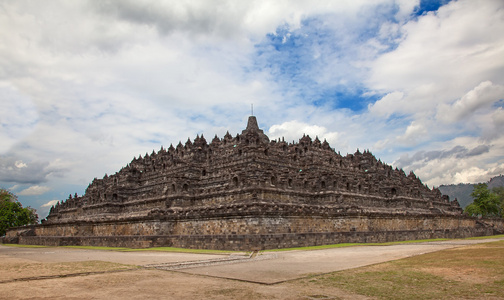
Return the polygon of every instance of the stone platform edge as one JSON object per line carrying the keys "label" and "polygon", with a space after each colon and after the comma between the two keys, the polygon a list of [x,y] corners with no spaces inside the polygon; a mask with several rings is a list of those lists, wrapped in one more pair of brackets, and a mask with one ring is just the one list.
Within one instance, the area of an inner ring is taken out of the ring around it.
{"label": "stone platform edge", "polygon": [[196,249],[247,251],[288,248],[324,245],[343,243],[371,243],[427,239],[444,238],[464,238],[478,236],[489,236],[495,234],[491,228],[460,228],[449,230],[408,230],[377,232],[340,232],[304,233],[256,234],[184,235],[158,235],[142,236],[138,235],[106,236],[28,236],[2,237],[2,243],[9,244],[41,245],[48,246],[103,246],[136,248],[169,247]]}

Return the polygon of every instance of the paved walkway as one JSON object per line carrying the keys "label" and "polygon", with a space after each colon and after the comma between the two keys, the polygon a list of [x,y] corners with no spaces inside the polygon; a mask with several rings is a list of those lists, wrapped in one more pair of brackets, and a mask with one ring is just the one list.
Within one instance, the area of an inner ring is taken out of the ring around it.
{"label": "paved walkway", "polygon": [[88,261],[103,261],[141,266],[149,264],[157,264],[173,262],[181,262],[230,257],[226,254],[221,255],[209,254],[178,253],[174,252],[146,251],[139,251],[127,252],[104,250],[98,250],[58,247],[29,248],[19,247],[11,247],[0,245],[0,260],[9,257],[35,262],[65,262]]}
{"label": "paved walkway", "polygon": [[274,258],[267,260],[252,261],[242,264],[220,265],[181,270],[181,272],[241,280],[266,284],[273,284],[308,276],[310,275],[326,273],[365,266],[441,250],[481,243],[502,240],[503,238],[498,239],[470,240],[457,240],[384,246],[360,246],[308,251],[295,251],[277,252]]}
{"label": "paved walkway", "polygon": [[436,251],[475,244],[503,240],[504,238],[496,238],[492,239],[470,240],[456,240],[383,246],[359,246],[307,251],[266,252],[254,258],[246,259],[245,254],[233,254],[240,259],[231,259],[230,255],[196,254],[146,251],[132,252],[124,252],[53,247],[45,248],[29,248],[9,247],[0,245],[0,260],[7,261],[11,259],[42,262],[90,261],[95,260],[173,270],[178,268],[166,267],[179,264],[178,272],[238,280],[263,284],[273,284],[304,277],[314,274],[319,274],[354,268],[389,261]]}

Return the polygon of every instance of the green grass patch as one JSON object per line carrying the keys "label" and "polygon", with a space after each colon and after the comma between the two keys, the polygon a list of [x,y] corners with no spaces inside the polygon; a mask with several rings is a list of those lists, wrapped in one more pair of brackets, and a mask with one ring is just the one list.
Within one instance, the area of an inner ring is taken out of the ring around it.
{"label": "green grass patch", "polygon": [[504,298],[504,291],[502,287],[504,283],[504,241],[495,242],[450,249],[426,254],[395,261],[313,277],[307,280],[312,283],[328,287],[336,287],[354,293],[380,299],[457,299]]}
{"label": "green grass patch", "polygon": [[425,268],[438,268],[441,266],[444,268],[451,268],[459,272],[470,269],[472,273],[484,270],[483,275],[485,275],[488,270],[489,274],[494,274],[500,276],[504,279],[504,241],[499,241],[483,244],[467,246],[468,247],[450,249],[442,251],[430,253],[395,262],[395,264],[405,267],[412,267],[420,265]]}
{"label": "green grass patch", "polygon": [[437,276],[422,272],[403,269],[396,270],[389,268],[380,271],[348,272],[343,272],[332,275],[316,282],[320,284],[334,286],[358,294],[381,299],[447,299],[446,294],[447,290],[456,292],[454,296],[466,295],[467,291],[464,290],[464,284],[460,282],[445,282],[442,277]]}
{"label": "green grass patch", "polygon": [[481,239],[498,238],[504,238],[504,234],[502,235],[486,236],[473,237],[465,238],[463,239],[468,240],[477,240]]}

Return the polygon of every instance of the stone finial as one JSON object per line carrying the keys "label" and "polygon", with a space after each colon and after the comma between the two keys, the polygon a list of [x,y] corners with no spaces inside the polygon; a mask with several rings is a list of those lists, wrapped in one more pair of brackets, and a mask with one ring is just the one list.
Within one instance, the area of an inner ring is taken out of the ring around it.
{"label": "stone finial", "polygon": [[259,130],[259,128],[256,117],[254,116],[249,116],[247,125],[246,129],[247,131],[254,130]]}
{"label": "stone finial", "polygon": [[201,148],[206,146],[207,144],[207,142],[203,135],[202,133],[201,138],[198,134],[197,137],[194,141],[193,145],[197,147],[199,147]]}
{"label": "stone finial", "polygon": [[312,140],[309,135],[303,134],[303,137],[299,140],[299,144],[303,145],[304,146],[310,145],[312,144]]}
{"label": "stone finial", "polygon": [[261,142],[266,144],[269,143],[269,139],[267,135],[264,134],[263,130],[259,129],[259,128],[256,117],[254,116],[249,116],[249,117],[246,129],[242,131],[241,136],[245,138],[245,140],[252,138],[250,137],[258,138]]}
{"label": "stone finial", "polygon": [[185,148],[188,149],[190,149],[192,147],[192,143],[189,137],[185,144]]}
{"label": "stone finial", "polygon": [[228,132],[230,131],[227,131],[224,137],[224,140],[232,140],[232,137],[230,133]]}
{"label": "stone finial", "polygon": [[220,140],[218,136],[217,137],[217,133],[213,139],[212,138],[211,144],[212,146],[220,144],[221,141]]}
{"label": "stone finial", "polygon": [[330,148],[330,146],[326,139],[324,139],[324,142],[322,144],[322,148],[326,150],[329,150]]}

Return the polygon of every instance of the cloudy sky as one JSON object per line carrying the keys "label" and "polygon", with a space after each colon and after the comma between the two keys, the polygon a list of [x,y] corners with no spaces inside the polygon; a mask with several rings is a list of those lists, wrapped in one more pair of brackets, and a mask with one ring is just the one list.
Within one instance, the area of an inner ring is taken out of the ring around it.
{"label": "cloudy sky", "polygon": [[202,134],[209,140],[216,134],[222,138],[227,130],[234,135],[244,129],[252,102],[261,128],[273,139],[283,137],[288,141],[298,140],[304,133],[327,140],[334,149],[344,154],[367,149],[384,161],[408,172],[412,170],[429,186],[465,182],[482,182],[504,171],[504,0],[419,1],[410,0],[294,1],[179,1],[132,0],[128,1],[16,1],[0,0],[0,185],[17,194],[22,204],[36,208],[43,219],[51,205],[75,193],[82,194],[93,178],[115,173],[134,158]]}

